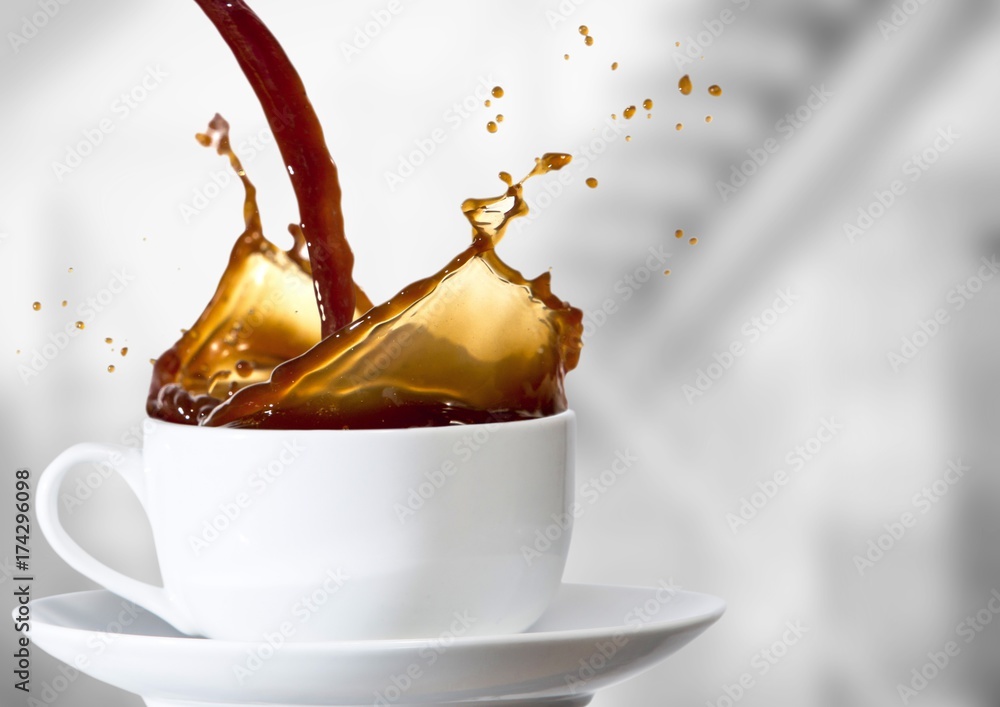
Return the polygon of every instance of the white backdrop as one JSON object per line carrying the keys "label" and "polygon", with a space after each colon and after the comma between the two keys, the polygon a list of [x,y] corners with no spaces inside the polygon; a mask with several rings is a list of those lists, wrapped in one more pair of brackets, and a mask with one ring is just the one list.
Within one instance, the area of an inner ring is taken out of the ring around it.
{"label": "white backdrop", "polygon": [[[640,457],[580,518],[567,571],[569,581],[643,585],[667,581],[727,598],[728,615],[689,648],[639,678],[599,694],[593,705],[726,705],[724,688],[749,673],[754,681],[739,704],[882,705],[902,703],[897,686],[952,639],[962,653],[909,704],[988,707],[1000,702],[1000,628],[987,624],[967,642],[958,625],[985,608],[1000,579],[997,547],[1000,291],[990,263],[1000,252],[997,7],[994,2],[724,0],[703,2],[565,0],[342,2],[254,2],[301,72],[340,168],[357,280],[377,302],[437,268],[466,243],[461,200],[497,192],[496,172],[524,173],[542,151],[601,152],[560,193],[554,179],[528,187],[538,216],[503,242],[503,259],[532,276],[552,267],[555,292],[590,314],[612,299],[618,311],[603,322],[592,316],[580,367],[568,377],[569,398],[580,419],[578,487],[596,478],[621,450]],[[191,138],[217,110],[227,117],[259,192],[265,230],[278,243],[297,210],[264,118],[228,51],[194,3],[9,0],[0,11],[0,122],[0,337],[0,459],[3,532],[12,531],[13,470],[28,467],[35,477],[60,450],[78,441],[126,442],[142,420],[150,364],[196,317],[213,291],[240,226],[240,189],[211,187],[227,167]],[[147,526],[125,485],[113,477],[63,519],[95,554],[144,579],[158,577]],[[36,597],[93,587],[53,554],[36,528],[32,545]],[[60,705],[138,706],[140,699],[82,676],[57,698]],[[437,129],[446,137],[400,184],[386,177]],[[650,120],[641,112],[620,133],[603,131],[610,115],[649,97],[656,102]],[[763,652],[780,639],[789,621],[809,629],[764,671]],[[390,4],[400,10],[358,53],[343,51]],[[480,87],[500,84],[507,94],[491,108],[455,109]],[[629,281],[659,247],[670,253],[669,275]],[[32,657],[37,690],[59,673],[56,662],[38,650]],[[26,704],[5,669],[0,704]],[[913,522],[899,539],[881,537],[906,514]],[[78,318],[87,328],[45,353]],[[676,90],[683,72],[695,80],[691,97]],[[4,606],[13,598],[9,573],[0,573]],[[506,116],[497,135],[484,130],[496,111]],[[583,23],[597,40],[588,48],[576,29]],[[60,169],[83,140],[88,154]],[[119,294],[105,294],[115,277],[128,282]],[[968,470],[944,483],[949,464]]]}

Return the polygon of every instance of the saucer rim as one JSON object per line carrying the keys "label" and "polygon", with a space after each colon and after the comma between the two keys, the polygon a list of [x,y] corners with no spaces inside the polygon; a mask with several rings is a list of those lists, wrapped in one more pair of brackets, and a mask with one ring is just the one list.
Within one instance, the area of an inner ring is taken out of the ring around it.
{"label": "saucer rim", "polygon": [[[696,614],[673,618],[654,619],[637,627],[622,624],[593,627],[530,632],[530,627],[524,631],[512,633],[452,637],[450,645],[465,647],[486,646],[509,643],[514,640],[526,643],[544,642],[561,639],[573,640],[604,637],[612,630],[632,635],[661,632],[665,629],[681,631],[691,628],[712,625],[724,615],[728,607],[726,601],[716,595],[686,590],[678,590],[677,594],[710,601],[712,605],[709,609]],[[344,651],[355,653],[360,649],[384,651],[393,649],[404,650],[434,645],[439,641],[439,637],[418,638],[327,640],[290,642],[283,645],[282,651]],[[129,641],[187,641],[194,645],[240,648],[257,645],[262,641],[245,641],[226,639],[215,639],[199,636],[162,636],[128,633]],[[559,587],[582,587],[599,590],[628,590],[649,591],[659,588],[654,586],[618,585],[578,582],[563,582]],[[32,600],[31,604],[60,601],[79,596],[104,593],[126,600],[108,589],[99,588],[52,595]],[[47,627],[86,634],[94,633],[98,629],[74,627],[32,617],[32,625],[39,623]],[[148,613],[152,612],[132,602]]]}

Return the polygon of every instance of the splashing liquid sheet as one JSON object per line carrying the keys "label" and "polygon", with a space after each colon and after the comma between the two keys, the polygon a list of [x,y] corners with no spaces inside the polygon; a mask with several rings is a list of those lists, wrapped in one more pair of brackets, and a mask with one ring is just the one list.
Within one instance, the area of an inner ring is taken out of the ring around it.
{"label": "splashing liquid sheet", "polygon": [[[229,144],[228,124],[217,115],[199,141],[227,157],[246,189],[243,230],[214,296],[196,323],[155,363],[147,410],[149,415],[174,422],[220,426],[296,429],[409,427],[533,418],[565,411],[564,376],[578,363],[582,333],[582,313],[551,294],[548,272],[530,281],[501,261],[494,251],[511,219],[527,214],[522,185],[503,173],[506,190],[498,197],[466,200],[462,208],[473,229],[473,243],[433,276],[413,283],[376,308],[350,278],[351,258],[343,234],[338,177],[299,78],[271,34],[241,1],[196,0],[226,39],[257,92],[293,178],[302,222],[289,228],[296,242],[289,251],[283,251],[263,237],[254,188]],[[571,157],[555,153],[544,155],[525,179],[564,167]],[[351,315],[341,322],[345,302],[351,302]],[[317,273],[317,257],[323,261],[323,274]],[[346,252],[347,264],[336,258]]]}

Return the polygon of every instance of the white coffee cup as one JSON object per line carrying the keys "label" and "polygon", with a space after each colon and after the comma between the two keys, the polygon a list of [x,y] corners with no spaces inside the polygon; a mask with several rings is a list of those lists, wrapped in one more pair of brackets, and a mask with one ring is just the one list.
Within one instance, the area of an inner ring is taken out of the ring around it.
{"label": "white coffee cup", "polygon": [[[37,519],[49,543],[70,566],[117,594],[154,612],[184,633],[228,640],[333,640],[434,637],[448,631],[471,635],[514,633],[528,628],[545,610],[560,584],[571,537],[575,416],[569,411],[545,418],[478,425],[379,430],[255,430],[198,427],[146,420],[143,450],[95,444],[78,444],[64,452],[47,467],[38,484]],[[110,460],[137,496],[149,518],[164,586],[156,587],[121,574],[92,557],[69,536],[58,520],[59,487],[67,472],[77,465]]]}

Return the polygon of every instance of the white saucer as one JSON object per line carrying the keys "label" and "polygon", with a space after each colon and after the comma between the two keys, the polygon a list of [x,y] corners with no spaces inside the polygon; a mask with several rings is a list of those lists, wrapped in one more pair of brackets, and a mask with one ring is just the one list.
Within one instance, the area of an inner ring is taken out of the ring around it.
{"label": "white saucer", "polygon": [[[286,643],[274,650],[265,643],[233,642],[184,637],[155,616],[104,590],[54,596],[30,602],[32,642],[63,662],[109,684],[143,696],[149,707],[271,707],[391,705],[507,706],[532,704],[565,707],[585,706],[598,689],[625,680],[655,665],[696,637],[724,613],[724,601],[708,595],[664,589],[565,584],[544,617],[528,632],[512,635],[416,640]],[[257,668],[240,682],[235,666]],[[247,663],[253,653],[264,660]]]}

